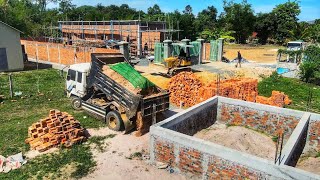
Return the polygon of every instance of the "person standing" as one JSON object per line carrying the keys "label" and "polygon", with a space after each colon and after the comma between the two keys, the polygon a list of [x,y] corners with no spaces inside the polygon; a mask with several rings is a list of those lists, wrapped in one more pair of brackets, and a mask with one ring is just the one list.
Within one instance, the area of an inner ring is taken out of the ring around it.
{"label": "person standing", "polygon": [[239,68],[241,68],[241,63],[242,57],[240,51],[238,51],[238,56],[237,57],[238,61],[236,65],[237,68],[238,66],[239,63]]}
{"label": "person standing", "polygon": [[144,48],[144,55],[148,55],[148,45],[149,44],[145,43]]}

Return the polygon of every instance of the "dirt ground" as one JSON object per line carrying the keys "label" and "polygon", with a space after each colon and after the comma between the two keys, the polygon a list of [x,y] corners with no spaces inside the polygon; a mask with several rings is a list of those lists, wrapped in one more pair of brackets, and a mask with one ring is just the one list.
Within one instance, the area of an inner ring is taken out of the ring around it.
{"label": "dirt ground", "polygon": [[[95,179],[96,180],[103,180],[107,179],[118,180],[146,179],[160,179],[181,180],[186,179],[183,175],[175,173],[170,173],[165,169],[159,169],[155,166],[151,166],[148,161],[149,161],[149,134],[146,134],[140,137],[136,137],[133,133],[124,135],[120,133],[112,131],[107,128],[103,128],[99,129],[88,129],[89,133],[93,136],[105,136],[111,134],[117,134],[115,137],[106,139],[105,142],[108,145],[106,150],[104,152],[94,151],[93,152],[95,159],[97,162],[97,166],[94,172],[83,178],[83,180]],[[141,152],[142,157],[135,157],[135,155],[140,154]]]}
{"label": "dirt ground", "polygon": [[308,157],[308,158],[298,162],[296,166],[296,168],[297,168],[320,175],[320,157],[317,158],[313,157]]}
{"label": "dirt ground", "polygon": [[[275,63],[242,63],[241,68],[236,68],[234,63],[214,62],[211,62],[200,65],[197,65],[190,67],[196,71],[195,73],[199,78],[202,83],[206,84],[216,80],[219,73],[221,79],[240,78],[240,77],[251,78],[261,80],[263,76],[269,76],[275,71],[276,67]],[[137,70],[144,76],[152,82],[163,89],[167,89],[168,84],[170,80],[170,78],[164,76],[163,74],[166,74],[166,68],[160,65],[148,64],[148,62],[143,62],[143,65],[136,65],[135,68]]]}
{"label": "dirt ground", "polygon": [[274,155],[276,148],[275,144],[269,136],[260,133],[249,129],[244,127],[236,126],[227,127],[225,124],[214,124],[214,125],[206,129],[200,131],[194,135],[195,137],[213,142],[233,149],[250,154],[266,159],[270,160],[274,160]]}
{"label": "dirt ground", "polygon": [[226,45],[224,48],[224,56],[230,60],[232,60],[236,58],[237,57],[237,53],[239,50],[243,58],[252,62],[267,63],[274,63],[276,62],[277,52],[279,48],[280,47],[274,46],[259,46],[253,47],[242,45],[241,46],[237,45]]}

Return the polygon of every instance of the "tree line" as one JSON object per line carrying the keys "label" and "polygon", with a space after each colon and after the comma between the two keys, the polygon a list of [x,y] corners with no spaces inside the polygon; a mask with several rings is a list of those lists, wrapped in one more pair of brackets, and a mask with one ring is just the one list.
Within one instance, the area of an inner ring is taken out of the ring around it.
{"label": "tree line", "polygon": [[[105,6],[101,4],[94,6],[87,5],[78,7],[68,0],[0,0],[0,20],[24,32],[24,36],[30,36],[34,37],[45,36],[49,30],[45,27],[56,26],[58,20],[65,20],[76,21],[80,20],[89,21],[116,20],[125,20],[140,19],[144,21],[166,21],[167,28],[184,30],[179,33],[180,39],[185,38],[189,38],[193,40],[200,37],[208,41],[222,37],[237,43],[245,43],[253,39],[262,44],[270,43],[283,44],[291,40],[302,40],[316,43],[320,43],[320,19],[316,20],[312,23],[304,22],[299,22],[298,16],[301,11],[298,0],[290,1],[275,6],[271,12],[255,14],[252,5],[245,0],[237,4],[232,0],[223,0],[223,10],[219,15],[216,7],[210,6],[195,14],[191,6],[187,5],[182,12],[176,10],[166,13],[156,4],[148,8],[146,12],[132,8],[125,4],[119,6],[113,5]],[[57,8],[48,9],[47,4],[51,2],[59,4]],[[178,33],[174,33],[173,38],[178,40]]]}

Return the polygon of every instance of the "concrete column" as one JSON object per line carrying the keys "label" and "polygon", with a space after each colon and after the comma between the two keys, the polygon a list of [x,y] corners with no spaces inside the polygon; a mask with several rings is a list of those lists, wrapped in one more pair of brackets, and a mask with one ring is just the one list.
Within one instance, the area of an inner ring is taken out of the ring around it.
{"label": "concrete column", "polygon": [[163,40],[164,46],[164,59],[165,59],[172,56],[172,49],[173,51],[172,41],[170,40],[165,40],[164,42]]}
{"label": "concrete column", "polygon": [[[182,39],[181,42],[185,45],[189,45],[190,43],[190,39]],[[191,56],[190,55],[189,47],[187,47],[186,46],[185,51],[187,55],[187,56]]]}
{"label": "concrete column", "polygon": [[123,54],[127,61],[128,59],[128,62],[130,58],[129,53],[129,49],[128,42],[124,41],[121,41],[120,43],[119,41],[120,53]]}
{"label": "concrete column", "polygon": [[136,33],[138,33],[137,40],[137,53],[138,57],[141,57],[142,53],[142,33],[140,27],[141,29],[141,25],[139,20],[138,28],[138,32]]}
{"label": "concrete column", "polygon": [[218,41],[218,55],[217,59],[218,61],[222,61],[223,53],[223,51],[224,47],[223,49],[224,42],[224,38],[219,38]]}
{"label": "concrete column", "polygon": [[200,42],[199,51],[199,59],[198,64],[200,65],[202,63],[203,59],[204,45],[204,39],[197,39],[198,42]]}

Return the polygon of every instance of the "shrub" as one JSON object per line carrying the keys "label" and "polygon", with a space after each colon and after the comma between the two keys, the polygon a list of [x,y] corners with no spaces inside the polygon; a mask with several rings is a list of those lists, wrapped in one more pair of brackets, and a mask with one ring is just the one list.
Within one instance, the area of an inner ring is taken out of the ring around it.
{"label": "shrub", "polygon": [[310,83],[320,84],[320,47],[313,45],[314,46],[310,46],[305,50],[304,55],[304,61],[300,66],[300,79],[303,81]]}

